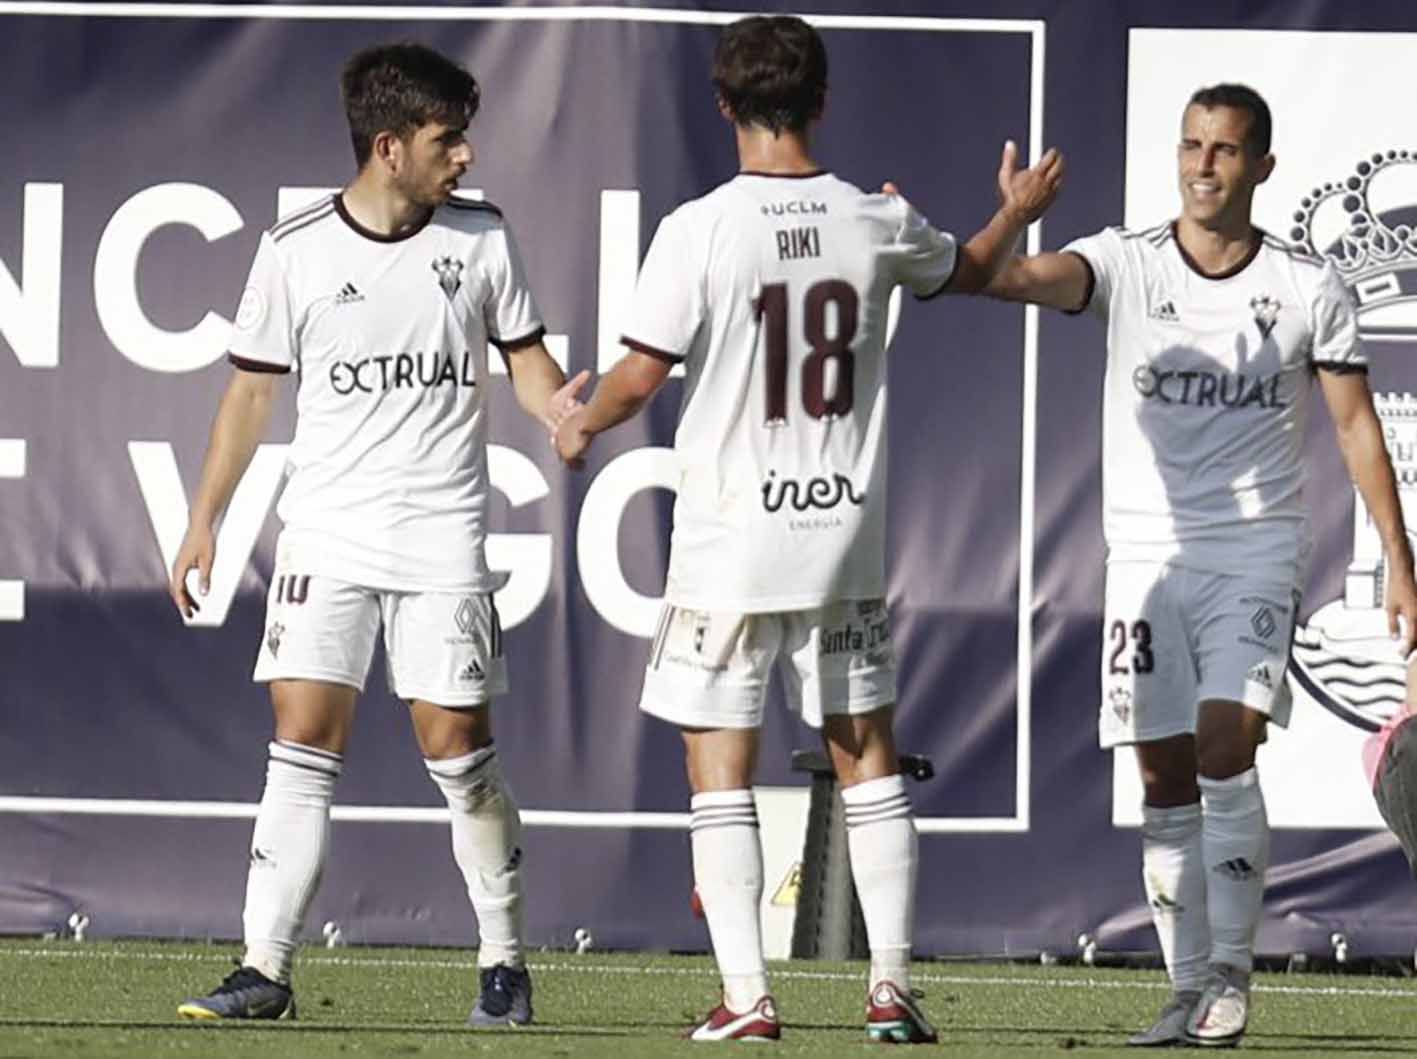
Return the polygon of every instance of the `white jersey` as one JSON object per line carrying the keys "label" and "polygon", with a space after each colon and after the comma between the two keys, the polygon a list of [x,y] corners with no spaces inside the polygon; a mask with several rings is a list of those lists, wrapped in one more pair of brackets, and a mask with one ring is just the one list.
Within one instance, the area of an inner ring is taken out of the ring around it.
{"label": "white jersey", "polygon": [[942,291],[954,271],[956,241],[932,228],[899,196],[870,195],[827,173],[794,178],[743,173],[703,197],[680,206],[660,223],[643,265],[623,341],[634,349],[686,364],[686,382],[674,447],[680,470],[665,601],[678,607],[749,612],[799,610],[841,599],[874,599],[884,595],[886,325],[889,294],[900,283],[923,297]]}
{"label": "white jersey", "polygon": [[1138,233],[1114,227],[1066,246],[1089,264],[1095,284],[1088,305],[1108,323],[1104,410],[1104,523],[1109,559],[1170,562],[1195,569],[1303,581],[1309,548],[1302,448],[1315,369],[1366,370],[1354,306],[1332,263],[1304,255],[1262,232],[1253,253],[1223,276],[1205,276],[1180,247],[1171,223]]}
{"label": "white jersey", "polygon": [[245,370],[299,371],[296,430],[286,465],[289,477],[277,511],[287,527],[281,542],[284,567],[375,588],[409,591],[493,591],[502,581],[490,574],[483,552],[488,491],[486,394],[488,341],[508,350],[537,340],[544,330],[513,240],[496,207],[457,199],[434,211],[423,228],[394,238],[361,229],[336,194],[281,220],[263,235],[238,312],[230,349],[232,361]]}

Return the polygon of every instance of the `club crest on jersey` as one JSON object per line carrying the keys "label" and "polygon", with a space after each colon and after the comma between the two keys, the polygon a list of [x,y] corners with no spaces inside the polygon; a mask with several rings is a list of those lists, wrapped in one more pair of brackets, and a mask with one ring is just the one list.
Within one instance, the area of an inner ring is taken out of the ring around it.
{"label": "club crest on jersey", "polygon": [[443,256],[433,260],[431,267],[437,276],[439,284],[447,297],[450,301],[461,287],[461,276],[464,266],[462,262],[450,256]]}
{"label": "club crest on jersey", "polygon": [[1267,339],[1275,326],[1281,306],[1279,301],[1267,294],[1261,294],[1252,298],[1249,303],[1254,315],[1254,320],[1260,332],[1262,339]]}

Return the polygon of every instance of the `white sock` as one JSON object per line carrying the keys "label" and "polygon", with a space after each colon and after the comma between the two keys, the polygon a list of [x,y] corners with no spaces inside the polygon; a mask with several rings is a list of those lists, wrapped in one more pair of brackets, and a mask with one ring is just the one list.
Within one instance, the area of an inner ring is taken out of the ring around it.
{"label": "white sock", "polygon": [[1206,872],[1202,838],[1202,809],[1199,802],[1169,809],[1142,805],[1142,858],[1144,886],[1167,969],[1176,991],[1198,991],[1203,988],[1212,951],[1206,896]]}
{"label": "white sock", "polygon": [[425,760],[427,770],[444,795],[450,809],[453,854],[463,876],[477,918],[480,938],[477,964],[484,969],[501,963],[513,967],[523,966],[520,819],[518,808],[506,783],[494,747],[490,745],[455,759]]}
{"label": "white sock", "polygon": [[276,982],[288,983],[297,935],[322,874],[329,842],[329,808],[342,766],[341,755],[289,742],[271,741],[266,783],[254,826],[243,918],[246,951],[242,961]]}
{"label": "white sock", "polygon": [[918,839],[903,776],[897,774],[870,780],[842,789],[851,870],[865,922],[871,957],[870,984],[890,980],[902,990],[908,990],[915,891],[918,863]]}
{"label": "white sock", "polygon": [[763,889],[764,871],[755,804],[750,789],[700,793],[691,798],[691,837],[695,884],[709,928],[714,953],[723,982],[725,1004],[735,1013],[747,1012],[767,991],[767,980],[760,933],[759,910]]}
{"label": "white sock", "polygon": [[1241,774],[1221,781],[1199,777],[1204,808],[1203,839],[1207,879],[1207,901],[1212,939],[1211,960],[1249,972],[1253,965],[1253,943],[1262,910],[1265,873],[1268,865],[1270,838],[1264,799],[1254,767]]}

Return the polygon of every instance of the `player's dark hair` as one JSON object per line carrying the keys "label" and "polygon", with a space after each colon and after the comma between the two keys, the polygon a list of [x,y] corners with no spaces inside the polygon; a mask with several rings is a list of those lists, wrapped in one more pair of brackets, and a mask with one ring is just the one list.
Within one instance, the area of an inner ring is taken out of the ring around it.
{"label": "player's dark hair", "polygon": [[750,16],[726,26],[716,45],[712,67],[712,80],[719,97],[738,126],[763,125],[777,135],[785,130],[799,132],[822,113],[827,85],[828,68],[826,50],[819,34],[802,19],[789,16]]}
{"label": "player's dark hair", "polygon": [[1272,120],[1269,106],[1259,93],[1246,85],[1235,83],[1222,83],[1198,89],[1189,100],[1188,105],[1198,105],[1208,110],[1222,106],[1246,111],[1251,119],[1246,135],[1246,142],[1256,157],[1262,157],[1270,152],[1272,132]]}
{"label": "player's dark hair", "polygon": [[370,157],[375,136],[386,129],[404,140],[423,125],[433,121],[465,127],[478,110],[481,90],[470,72],[430,48],[415,42],[374,45],[358,52],[348,60],[341,75],[341,89],[357,163],[361,169]]}

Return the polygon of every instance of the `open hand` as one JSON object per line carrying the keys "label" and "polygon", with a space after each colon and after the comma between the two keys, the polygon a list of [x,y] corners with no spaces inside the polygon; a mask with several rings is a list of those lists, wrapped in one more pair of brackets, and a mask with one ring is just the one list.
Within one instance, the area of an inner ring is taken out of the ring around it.
{"label": "open hand", "polygon": [[1064,168],[1063,156],[1056,148],[1050,148],[1032,167],[1022,170],[1018,169],[1018,148],[1014,141],[1009,140],[1004,145],[998,177],[998,182],[1004,208],[1016,214],[1029,224],[1041,217],[1055,199],[1061,187]]}

